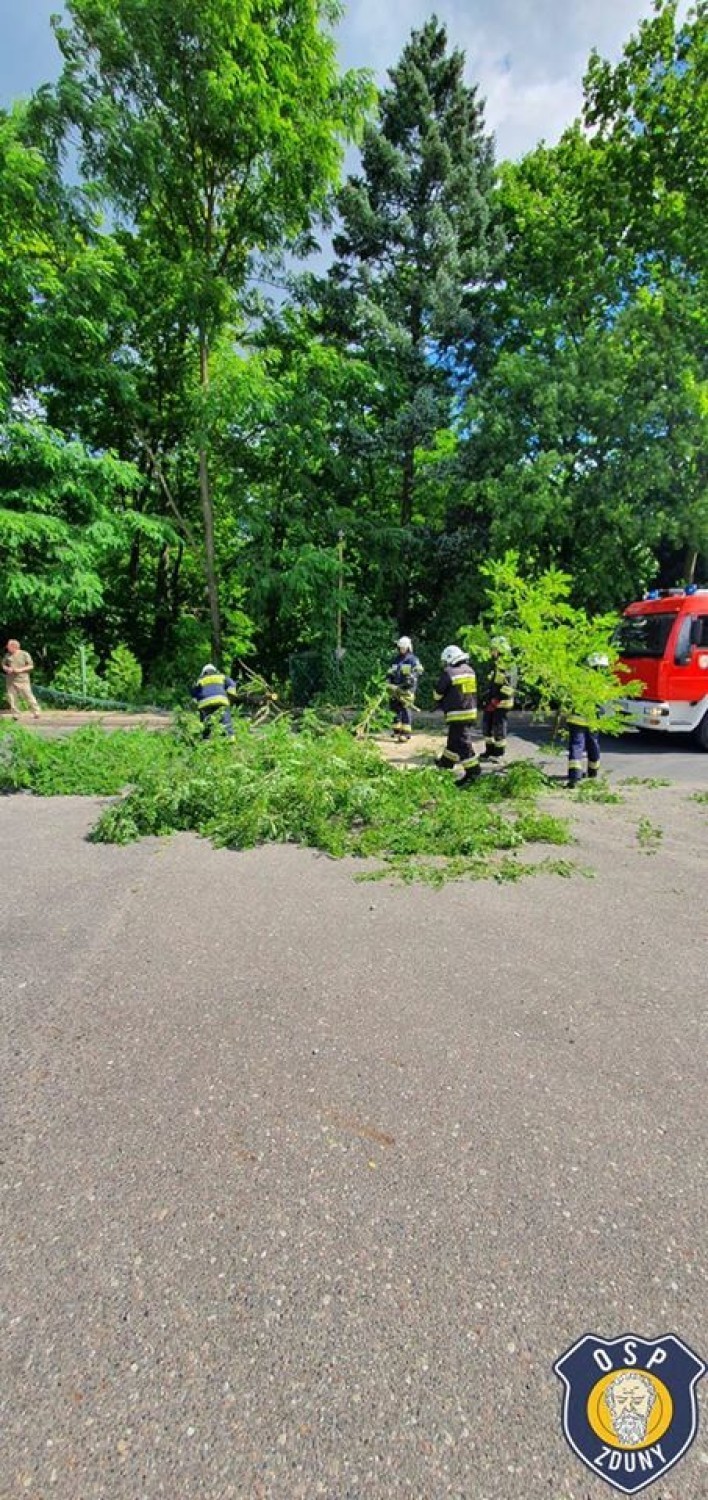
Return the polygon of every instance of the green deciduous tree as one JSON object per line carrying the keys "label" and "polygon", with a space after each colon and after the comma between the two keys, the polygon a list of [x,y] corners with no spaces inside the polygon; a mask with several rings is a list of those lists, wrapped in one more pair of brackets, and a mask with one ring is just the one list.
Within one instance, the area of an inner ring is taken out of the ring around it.
{"label": "green deciduous tree", "polygon": [[[380,562],[380,544],[374,533],[374,520],[360,503],[363,485],[362,471],[345,439],[355,412],[364,410],[371,395],[372,370],[366,362],[321,342],[310,319],[287,308],[264,322],[250,351],[222,346],[215,351],[210,417],[219,458],[217,554],[225,567],[230,556],[246,589],[245,606],[256,622],[259,654],[266,671],[281,673],[290,654],[306,647],[330,655],[335,648],[337,609],[348,610],[352,590],[373,599]],[[340,591],[338,538],[346,530],[345,567]]]}
{"label": "green deciduous tree", "polygon": [[[69,0],[70,25],[55,27],[65,62],[56,97],[60,118],[79,127],[83,175],[97,186],[107,206],[153,246],[175,290],[187,347],[192,350],[201,393],[205,398],[210,382],[210,352],[221,332],[236,320],[234,295],[242,291],[252,255],[297,239],[337,178],[345,139],[355,130],[368,87],[362,76],[338,74],[334,42],[326,26],[338,12],[324,0],[155,0]],[[220,647],[220,620],[209,453],[208,402],[195,402],[195,441],[202,514],[206,573],[214,649]]]}
{"label": "green deciduous tree", "polygon": [[78,441],[71,443],[39,421],[8,421],[0,428],[0,589],[8,633],[24,634],[55,649],[66,629],[92,619],[103,606],[112,555],[125,548],[136,529],[151,524],[134,510],[131,502],[140,478],[133,466],[107,456],[93,458]]}
{"label": "green deciduous tree", "polygon": [[[618,618],[614,613],[591,616],[571,604],[572,578],[558,569],[548,569],[535,576],[521,571],[519,555],[511,551],[482,569],[487,589],[486,618],[490,634],[503,633],[509,642],[524,688],[532,694],[539,712],[577,713],[593,724],[602,715],[603,730],[619,733],[624,726],[622,716],[613,707],[619,696],[641,691],[641,684],[628,684],[618,667],[619,657],[613,640]],[[462,637],[472,652],[479,643],[477,630],[462,631]],[[590,666],[593,655],[607,660],[607,666]]]}
{"label": "green deciduous tree", "polygon": [[[708,214],[708,9],[702,0],[683,16],[676,0],[656,0],[653,16],[642,22],[615,66],[592,56],[586,83],[585,117],[606,156],[613,185],[612,203],[618,207],[624,237],[636,254],[637,278],[653,297],[672,351],[674,385],[679,384],[694,436],[689,442],[679,425],[679,445],[669,461],[677,490],[673,541],[682,546],[685,577],[691,580],[700,556],[708,567],[708,449],[706,359],[708,344],[708,240],[705,227]],[[667,449],[673,448],[674,423],[667,425]]]}
{"label": "green deciduous tree", "polygon": [[[540,568],[552,562],[573,574],[576,600],[592,609],[618,606],[659,575],[668,583],[692,576],[699,555],[708,549],[705,401],[706,297],[705,248],[698,243],[695,202],[704,202],[707,125],[705,12],[678,26],[674,6],[664,4],[629,43],[616,70],[594,58],[588,77],[586,113],[593,135],[574,126],[552,150],[541,147],[503,171],[500,195],[509,248],[505,279],[495,300],[498,334],[494,367],[470,400],[465,459],[470,480],[461,517],[485,518],[491,553],[518,546]],[[687,193],[676,163],[693,154]]]}
{"label": "green deciduous tree", "polygon": [[64,266],[81,231],[83,217],[79,194],[66,188],[61,180],[57,155],[29,105],[19,102],[10,111],[0,110],[0,403],[25,395],[36,371],[32,355],[33,344],[32,333],[47,297],[56,289]]}

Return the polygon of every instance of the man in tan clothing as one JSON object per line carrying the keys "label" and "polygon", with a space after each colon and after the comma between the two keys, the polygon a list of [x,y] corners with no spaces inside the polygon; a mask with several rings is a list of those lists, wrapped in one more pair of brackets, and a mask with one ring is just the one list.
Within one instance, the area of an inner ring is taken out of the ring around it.
{"label": "man in tan clothing", "polygon": [[21,649],[19,640],[11,639],[7,643],[6,652],[2,664],[5,677],[7,696],[13,718],[18,719],[20,702],[24,702],[31,708],[35,719],[40,716],[39,706],[31,688],[30,675],[34,665],[31,655]]}

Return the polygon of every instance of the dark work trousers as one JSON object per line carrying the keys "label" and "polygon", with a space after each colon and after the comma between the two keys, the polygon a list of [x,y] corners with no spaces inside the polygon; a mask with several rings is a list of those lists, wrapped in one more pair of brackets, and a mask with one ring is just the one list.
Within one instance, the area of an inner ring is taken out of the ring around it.
{"label": "dark work trousers", "polygon": [[485,740],[485,753],[488,758],[501,758],[505,755],[507,735],[507,721],[508,715],[506,710],[499,708],[497,709],[484,709],[483,714],[483,732]]}
{"label": "dark work trousers", "polygon": [[234,738],[233,724],[229,708],[218,706],[212,709],[206,708],[200,709],[200,717],[202,724],[202,738],[206,739],[210,737],[217,719],[223,726],[228,738]]}
{"label": "dark work trousers", "polygon": [[473,737],[474,726],[472,722],[448,721],[447,726],[447,744],[440,757],[443,767],[447,766],[451,768],[458,764],[465,770],[478,764],[478,759]]}
{"label": "dark work trousers", "polygon": [[405,698],[395,698],[390,701],[394,713],[393,734],[401,738],[409,738],[412,734],[412,713],[413,699],[412,695],[406,695]]}
{"label": "dark work trousers", "polygon": [[587,754],[587,774],[591,779],[597,776],[601,757],[598,733],[587,725],[569,723],[568,766],[568,785],[575,785],[583,778],[583,759]]}

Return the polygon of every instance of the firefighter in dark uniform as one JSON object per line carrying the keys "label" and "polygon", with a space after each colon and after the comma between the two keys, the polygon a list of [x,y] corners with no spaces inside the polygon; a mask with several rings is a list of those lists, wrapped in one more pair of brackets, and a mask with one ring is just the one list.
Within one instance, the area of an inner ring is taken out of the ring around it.
{"label": "firefighter in dark uniform", "polygon": [[445,648],[441,656],[442,671],[434,691],[435,708],[444,711],[447,730],[447,744],[436,764],[440,769],[453,769],[457,764],[465,771],[460,785],[468,784],[481,775],[481,768],[473,740],[473,726],[476,720],[476,677],[468,656],[460,647],[452,645]]}
{"label": "firefighter in dark uniform", "polygon": [[234,733],[230,707],[237,694],[237,688],[232,678],[219,671],[213,663],[207,663],[203,668],[197,681],[191,689],[191,695],[198,705],[200,718],[203,726],[202,735],[204,739],[208,738],[217,719],[221,722],[229,738],[233,738]]}
{"label": "firefighter in dark uniform", "polygon": [[502,760],[506,752],[508,714],[514,703],[514,691],[510,663],[510,645],[503,636],[494,636],[490,642],[491,660],[485,673],[486,688],[483,709],[483,732],[485,739],[485,749],[480,759],[484,761],[493,760]]}
{"label": "firefighter in dark uniform", "polygon": [[412,711],[419,678],[423,671],[420,661],[413,651],[410,637],[402,636],[397,643],[397,656],[386,675],[391,688],[391,707],[394,714],[393,737],[401,743],[410,739],[412,732]]}
{"label": "firefighter in dark uniform", "polygon": [[[567,724],[569,733],[568,750],[568,776],[567,787],[573,788],[579,785],[584,775],[584,757],[587,757],[587,779],[597,779],[601,758],[599,736],[596,722],[591,722],[587,715],[571,712],[567,716]],[[605,654],[595,653],[587,658],[587,666],[595,668],[608,668],[609,660]]]}

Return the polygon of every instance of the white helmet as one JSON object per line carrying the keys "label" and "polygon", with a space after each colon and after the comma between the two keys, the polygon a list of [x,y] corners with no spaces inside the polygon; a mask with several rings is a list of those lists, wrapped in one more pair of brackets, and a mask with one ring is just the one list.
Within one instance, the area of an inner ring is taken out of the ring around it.
{"label": "white helmet", "polygon": [[491,648],[497,651],[501,654],[508,654],[512,651],[508,639],[502,635],[497,635],[491,638]]}
{"label": "white helmet", "polygon": [[407,653],[412,651],[412,640],[407,636],[401,636],[397,642],[397,647],[400,652]]}
{"label": "white helmet", "polygon": [[592,668],[609,668],[609,657],[604,653],[591,653],[587,659],[587,665]]}
{"label": "white helmet", "polygon": [[459,647],[455,645],[450,645],[445,648],[441,655],[441,664],[444,666],[453,666],[468,660],[468,654]]}

